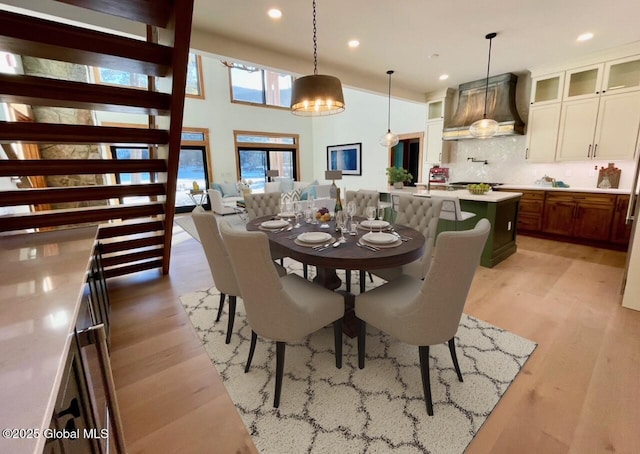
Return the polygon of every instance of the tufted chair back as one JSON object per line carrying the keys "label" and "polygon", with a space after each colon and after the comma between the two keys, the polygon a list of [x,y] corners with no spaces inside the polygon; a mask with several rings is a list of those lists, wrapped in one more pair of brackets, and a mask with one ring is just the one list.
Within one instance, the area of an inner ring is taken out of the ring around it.
{"label": "tufted chair back", "polygon": [[366,216],[366,207],[371,205],[372,206],[377,206],[379,201],[379,192],[371,190],[360,190],[356,191],[347,191],[345,198],[346,203],[348,203],[352,200],[356,201],[357,210],[355,216]]}
{"label": "tufted chair back", "polygon": [[268,192],[270,193],[254,194],[247,194],[244,198],[249,221],[259,217],[270,215],[277,215],[280,211],[280,204],[281,192]]}
{"label": "tufted chair back", "polygon": [[430,267],[433,250],[442,204],[442,199],[436,198],[417,197],[410,195],[403,195],[399,196],[394,196],[394,206],[397,211],[396,224],[405,225],[421,232],[425,238],[425,248],[423,256],[417,260],[401,267],[390,268],[372,271],[372,273],[388,281],[399,278],[402,274],[406,274],[421,279],[425,277]]}

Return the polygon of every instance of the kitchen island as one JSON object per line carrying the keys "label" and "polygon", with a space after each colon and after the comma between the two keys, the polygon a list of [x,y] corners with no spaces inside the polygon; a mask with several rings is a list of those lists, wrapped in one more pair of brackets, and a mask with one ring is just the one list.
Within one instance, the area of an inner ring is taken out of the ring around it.
{"label": "kitchen island", "polygon": [[489,268],[494,266],[516,252],[516,229],[521,193],[515,192],[506,192],[490,191],[481,195],[472,194],[466,189],[455,190],[435,189],[428,191],[408,187],[400,190],[396,189],[389,190],[387,198],[395,194],[405,195],[409,194],[419,197],[458,197],[463,211],[475,213],[477,215],[467,220],[456,222],[440,219],[438,227],[438,234],[443,231],[456,230],[465,230],[473,228],[480,218],[487,218],[491,224],[491,230],[481,257],[481,265]]}

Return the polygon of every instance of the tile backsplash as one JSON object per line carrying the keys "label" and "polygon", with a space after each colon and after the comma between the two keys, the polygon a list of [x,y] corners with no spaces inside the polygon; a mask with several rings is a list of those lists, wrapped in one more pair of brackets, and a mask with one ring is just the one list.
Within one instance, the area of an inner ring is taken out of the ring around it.
{"label": "tile backsplash", "polygon": [[[463,140],[452,143],[449,163],[442,165],[450,168],[450,181],[474,181],[497,182],[511,184],[533,185],[537,180],[546,175],[576,188],[595,188],[597,184],[598,168],[607,166],[609,162],[614,162],[616,167],[621,169],[620,189],[630,189],[632,183],[634,167],[634,161],[599,161],[601,160],[544,163],[530,163],[525,158],[526,136],[511,136],[482,140]],[[483,162],[472,162],[472,158]],[[486,160],[487,164],[482,163]]]}

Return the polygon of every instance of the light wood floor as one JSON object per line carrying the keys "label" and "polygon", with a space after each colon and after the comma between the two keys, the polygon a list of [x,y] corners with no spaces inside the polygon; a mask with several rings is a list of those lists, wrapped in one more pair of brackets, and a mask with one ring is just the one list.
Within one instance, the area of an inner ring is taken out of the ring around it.
{"label": "light wood floor", "polygon": [[[467,313],[537,342],[539,346],[470,445],[467,453],[640,453],[640,313],[620,307],[619,289],[625,257],[623,253],[520,236],[517,253],[493,269],[479,268],[465,309]],[[170,275],[164,277],[152,272],[109,282],[112,302],[112,361],[129,453],[233,453],[256,452],[215,370],[201,346],[177,297],[190,291],[211,287],[212,281],[200,244],[192,238],[174,245]]]}

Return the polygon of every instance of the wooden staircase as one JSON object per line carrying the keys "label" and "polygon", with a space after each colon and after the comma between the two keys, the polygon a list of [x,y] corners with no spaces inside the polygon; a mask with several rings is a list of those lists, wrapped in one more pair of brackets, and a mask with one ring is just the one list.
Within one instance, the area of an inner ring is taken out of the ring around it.
{"label": "wooden staircase", "polygon": [[[20,55],[149,75],[149,91],[33,76],[0,74],[0,101],[35,106],[47,106],[141,114],[148,115],[149,128],[138,128],[4,121],[0,121],[0,143],[9,151],[7,144],[84,144],[148,146],[150,159],[14,159],[0,159],[0,177],[29,178],[56,175],[143,173],[152,175],[150,183],[89,186],[23,188],[0,192],[0,207],[31,206],[30,212],[0,216],[0,234],[58,228],[87,223],[100,223],[99,235],[106,277],[113,277],[158,267],[165,274],[169,271],[171,241],[193,6],[193,0],[59,0],[62,3],[146,24],[146,38],[138,39],[38,18],[34,15],[0,11],[0,50]],[[51,210],[49,204],[106,200],[106,205]],[[168,78],[171,93],[154,92],[155,82],[151,77]],[[123,197],[147,197],[146,203],[124,203]]]}

